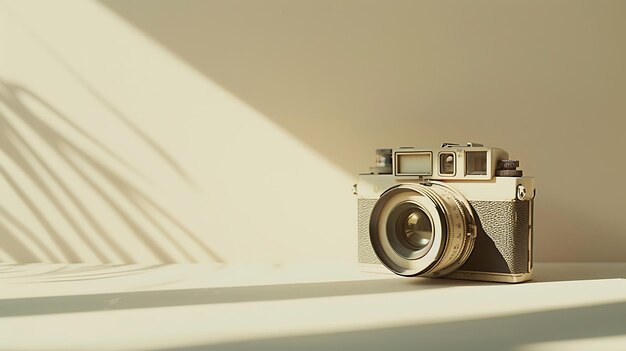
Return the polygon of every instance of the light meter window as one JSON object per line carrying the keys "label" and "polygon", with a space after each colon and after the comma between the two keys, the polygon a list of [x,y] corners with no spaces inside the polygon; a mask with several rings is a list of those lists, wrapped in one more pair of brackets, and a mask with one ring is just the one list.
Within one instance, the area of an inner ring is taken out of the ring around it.
{"label": "light meter window", "polygon": [[432,153],[428,152],[413,152],[411,153],[396,153],[397,167],[397,175],[432,175]]}

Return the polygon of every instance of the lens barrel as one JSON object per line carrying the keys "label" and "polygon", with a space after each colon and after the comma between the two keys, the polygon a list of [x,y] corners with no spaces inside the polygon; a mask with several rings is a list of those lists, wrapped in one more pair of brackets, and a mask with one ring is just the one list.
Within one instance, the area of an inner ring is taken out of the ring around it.
{"label": "lens barrel", "polygon": [[476,235],[476,222],[469,203],[462,194],[443,183],[431,181],[427,183],[413,184],[401,184],[387,189],[380,197],[374,206],[370,219],[370,239],[373,249],[381,263],[398,275],[407,276],[443,276],[459,268],[467,259],[473,248]]}

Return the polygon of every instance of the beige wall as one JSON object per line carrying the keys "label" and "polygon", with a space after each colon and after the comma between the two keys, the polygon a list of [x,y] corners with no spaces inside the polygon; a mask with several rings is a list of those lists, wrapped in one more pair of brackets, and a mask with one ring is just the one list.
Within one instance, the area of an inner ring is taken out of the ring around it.
{"label": "beige wall", "polygon": [[626,101],[626,2],[620,1],[273,1],[118,0],[97,2],[73,1],[40,2],[10,1],[0,2],[0,166],[0,258],[4,261],[262,261],[283,262],[299,260],[346,261],[355,260],[355,210],[351,187],[356,173],[368,168],[375,147],[474,141],[505,148],[520,161],[526,174],[538,177],[536,258],[540,260],[595,261],[623,261],[626,257],[626,233],[620,221],[624,207],[626,162],[621,157]]}

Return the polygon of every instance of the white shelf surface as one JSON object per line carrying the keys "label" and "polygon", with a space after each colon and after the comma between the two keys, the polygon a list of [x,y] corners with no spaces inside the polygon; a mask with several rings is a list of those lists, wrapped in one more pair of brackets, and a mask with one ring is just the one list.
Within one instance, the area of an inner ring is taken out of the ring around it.
{"label": "white shelf surface", "polygon": [[325,263],[292,265],[234,264],[116,265],[60,264],[0,265],[0,350],[388,350],[509,350],[532,351],[568,350],[626,350],[626,263],[537,263],[534,281],[516,285],[427,278],[402,278],[391,275],[360,272],[356,266]]}

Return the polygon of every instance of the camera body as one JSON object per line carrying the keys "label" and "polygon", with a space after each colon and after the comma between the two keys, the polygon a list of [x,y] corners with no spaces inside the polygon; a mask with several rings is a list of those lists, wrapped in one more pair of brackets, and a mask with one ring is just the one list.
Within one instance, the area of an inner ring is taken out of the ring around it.
{"label": "camera body", "polygon": [[451,278],[516,283],[532,279],[533,215],[535,191],[535,178],[522,176],[518,161],[510,160],[506,151],[474,143],[462,144],[446,144],[440,148],[430,149],[407,147],[377,150],[378,156],[376,165],[370,172],[359,174],[355,190],[358,200],[358,261],[362,268],[369,271],[390,271],[403,276],[447,277]]}

